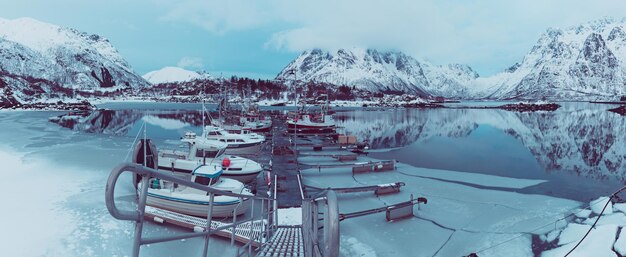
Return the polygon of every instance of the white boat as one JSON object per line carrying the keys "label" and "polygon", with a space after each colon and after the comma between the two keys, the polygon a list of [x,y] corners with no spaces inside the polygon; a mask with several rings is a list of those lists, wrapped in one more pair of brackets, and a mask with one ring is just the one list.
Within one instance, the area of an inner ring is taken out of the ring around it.
{"label": "white boat", "polygon": [[321,114],[318,116],[316,116],[317,120],[312,120],[310,114],[297,114],[296,116],[291,118],[287,120],[287,125],[289,129],[314,129],[318,130],[331,129],[335,129],[336,125],[331,115]]}
{"label": "white boat", "polygon": [[240,116],[240,125],[245,128],[248,128],[254,132],[267,132],[271,130],[272,126],[272,122],[271,118],[267,117],[262,117],[261,119],[261,116],[257,114],[252,115],[248,114]]}
{"label": "white boat", "polygon": [[202,137],[210,140],[222,142],[227,144],[226,149],[226,153],[231,154],[255,154],[260,152],[262,146],[265,141],[265,137],[261,135],[243,129],[238,131],[239,133],[231,133],[231,132],[219,127],[210,125],[205,127]]}
{"label": "white boat", "polygon": [[223,170],[223,177],[236,179],[244,183],[248,183],[254,180],[263,169],[259,163],[242,157],[225,154],[227,144],[219,141],[206,139],[198,137],[193,132],[189,132],[180,140],[187,149],[183,151],[177,150],[158,150],[158,168],[162,170],[167,170],[175,172],[190,173],[198,167],[204,165],[219,167]]}
{"label": "white boat", "polygon": [[[149,182],[149,187],[147,191],[147,205],[180,213],[202,217],[207,217],[209,208],[209,203],[210,199],[207,192],[193,188],[175,184],[172,182],[151,178]],[[240,181],[226,178],[220,178],[223,172],[219,166],[207,165],[201,165],[194,170],[191,174],[191,181],[223,191],[246,195],[253,195]],[[240,215],[246,212],[249,207],[249,203],[248,199],[222,195],[216,195],[213,202],[212,217],[231,217],[234,215]],[[138,183],[138,190],[141,190],[141,183]]]}

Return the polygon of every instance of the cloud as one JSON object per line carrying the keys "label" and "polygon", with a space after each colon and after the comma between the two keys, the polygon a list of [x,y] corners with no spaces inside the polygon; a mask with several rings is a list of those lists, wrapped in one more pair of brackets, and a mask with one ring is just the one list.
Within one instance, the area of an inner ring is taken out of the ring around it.
{"label": "cloud", "polygon": [[266,49],[294,52],[315,48],[330,50],[347,47],[365,47],[400,50],[419,58],[426,59],[436,63],[461,63],[468,64],[488,73],[495,72],[521,60],[544,31],[550,27],[567,27],[607,16],[621,18],[625,15],[626,1],[614,0],[587,1],[581,0],[555,0],[551,1],[537,0],[513,1],[489,0],[477,1],[439,0],[401,0],[391,1],[369,0],[352,0],[336,1],[332,0],[300,1],[285,0],[227,1],[188,0],[177,1],[166,16],[166,20],[193,23],[212,33],[223,34],[231,32],[240,33],[255,29],[269,31],[265,45]]}
{"label": "cloud", "polygon": [[177,66],[181,68],[190,69],[194,69],[198,70],[203,68],[204,66],[203,61],[201,58],[195,57],[184,57],[178,62]]}
{"label": "cloud", "polygon": [[229,31],[253,28],[260,26],[270,19],[269,13],[264,11],[262,7],[263,1],[227,0],[229,1],[195,0],[182,0],[180,1],[168,1],[171,3],[165,3],[168,7],[169,11],[161,19],[167,21],[184,21],[201,27],[211,32],[221,34]]}

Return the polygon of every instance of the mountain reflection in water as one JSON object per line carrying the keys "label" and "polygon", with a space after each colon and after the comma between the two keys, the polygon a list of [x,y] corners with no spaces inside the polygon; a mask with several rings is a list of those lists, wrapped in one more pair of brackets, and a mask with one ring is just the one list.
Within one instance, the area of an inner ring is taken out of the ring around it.
{"label": "mountain reflection in water", "polygon": [[[579,200],[587,200],[596,196],[612,192],[626,180],[626,134],[626,118],[606,110],[612,106],[581,103],[563,103],[559,110],[552,112],[521,113],[492,109],[385,109],[371,110],[363,109],[337,112],[334,117],[341,132],[355,135],[361,140],[367,139],[373,149],[398,148],[390,151],[371,153],[374,158],[395,159],[415,166],[439,169],[445,169],[520,178],[544,179],[550,182],[519,191],[527,193],[539,193]],[[79,119],[58,121],[60,125],[74,130],[125,136],[135,136],[144,120],[152,137],[176,139],[186,131],[201,131],[202,115],[198,110],[143,110],[109,110],[92,112]]]}

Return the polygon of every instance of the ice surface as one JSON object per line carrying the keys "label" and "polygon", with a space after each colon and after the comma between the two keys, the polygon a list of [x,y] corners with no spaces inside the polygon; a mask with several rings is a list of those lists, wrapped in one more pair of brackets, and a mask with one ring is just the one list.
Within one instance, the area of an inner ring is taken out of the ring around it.
{"label": "ice surface", "polygon": [[557,230],[550,231],[550,232],[544,235],[541,235],[540,238],[545,242],[551,242],[558,238],[561,232],[561,231],[557,229]]}
{"label": "ice surface", "polygon": [[366,257],[376,257],[377,255],[375,251],[369,246],[359,241],[356,238],[347,236],[342,236],[340,240],[340,255],[343,256]]}
{"label": "ice surface", "polygon": [[583,210],[579,210],[575,211],[575,213],[576,217],[581,218],[588,218],[590,215],[592,211],[588,209],[581,209]]}
{"label": "ice surface", "polygon": [[0,161],[3,167],[0,171],[4,177],[5,181],[0,189],[0,201],[3,205],[3,212],[0,226],[3,230],[0,242],[0,248],[3,256],[40,256],[50,252],[63,251],[63,249],[55,249],[62,243],[62,239],[68,236],[75,227],[73,215],[63,208],[62,203],[67,196],[77,192],[77,186],[84,177],[77,176],[70,179],[68,175],[72,172],[57,166],[53,166],[40,160],[34,160],[27,163],[23,161],[23,157],[12,150],[2,149],[0,153]]}
{"label": "ice surface", "polygon": [[[414,208],[415,217],[390,223],[385,221],[384,213],[342,221],[342,234],[354,236],[360,241],[372,247],[379,255],[394,256],[438,256],[461,256],[513,238],[516,239],[484,252],[478,256],[506,256],[507,251],[512,251],[520,256],[533,256],[530,239],[532,234],[545,234],[557,227],[565,226],[564,222],[554,222],[579,205],[577,202],[538,195],[528,195],[505,191],[485,189],[479,186],[492,186],[500,188],[521,188],[543,182],[535,180],[523,180],[478,174],[418,168],[399,163],[397,171],[365,173],[352,176],[350,167],[326,168],[320,172],[315,168],[302,171],[304,184],[319,187],[349,187],[390,183],[401,181],[407,184],[399,194],[376,197],[371,193],[364,193],[339,195],[340,202],[339,207],[342,213],[357,211],[384,206],[408,200],[411,194],[415,197],[421,196],[428,197],[429,203]],[[413,233],[418,240],[411,240]],[[424,236],[426,230],[429,236]]]}
{"label": "ice surface", "polygon": [[[592,230],[585,240],[568,256],[571,257],[591,257],[589,256],[598,257],[615,257],[616,255],[612,250],[613,245],[618,226],[612,225],[606,225],[604,226],[600,226]],[[541,257],[562,257],[573,248],[578,241],[576,241],[542,253]]]}
{"label": "ice surface", "polygon": [[613,204],[613,209],[614,211],[618,211],[624,213],[626,213],[626,203],[617,203]]}
{"label": "ice surface", "polygon": [[[0,157],[3,167],[0,171],[10,183],[4,183],[0,190],[3,214],[0,223],[2,230],[0,238],[0,247],[3,256],[43,256],[58,257],[73,256],[128,256],[132,250],[133,226],[131,222],[117,220],[111,217],[104,204],[104,192],[105,182],[111,169],[123,160],[134,138],[78,133],[48,123],[47,118],[59,112],[28,111],[30,112],[0,112],[0,126],[4,129],[0,135]],[[201,256],[203,243],[201,239],[195,238],[156,245],[144,246],[141,251],[141,256]],[[116,198],[120,208],[130,208],[134,203],[134,189],[130,182],[130,176],[122,175],[116,191]],[[216,238],[211,240],[209,252],[211,256],[234,256],[229,240]],[[170,226],[161,226],[146,222],[144,233],[151,236],[176,234],[189,231]]]}
{"label": "ice surface", "polygon": [[626,254],[626,228],[625,230],[622,226],[619,236],[614,245],[614,248],[616,252],[623,256],[625,256]]}
{"label": "ice surface", "polygon": [[573,223],[571,223],[560,233],[558,244],[561,245],[568,244],[580,240],[589,229],[592,226],[588,225],[585,225]]}
{"label": "ice surface", "polygon": [[599,198],[590,202],[590,207],[593,212],[594,213],[599,215],[602,211],[606,203],[609,202],[604,211],[603,215],[613,214],[613,209],[612,204],[609,197],[599,197]]}
{"label": "ice surface", "polygon": [[[626,226],[626,215],[623,213],[613,213],[615,214],[604,215],[599,219],[597,225],[614,224],[620,226]],[[584,222],[586,224],[592,224],[596,221],[597,217],[597,216],[586,219]]]}

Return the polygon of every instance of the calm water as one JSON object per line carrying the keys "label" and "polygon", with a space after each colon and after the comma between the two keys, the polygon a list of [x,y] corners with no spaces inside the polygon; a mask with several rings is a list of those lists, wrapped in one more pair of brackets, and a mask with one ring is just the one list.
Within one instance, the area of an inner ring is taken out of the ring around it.
{"label": "calm water", "polygon": [[[518,191],[524,193],[537,193],[584,201],[613,192],[626,181],[626,134],[625,117],[606,111],[612,106],[581,103],[563,103],[561,108],[555,112],[533,113],[519,113],[500,110],[444,109],[344,109],[336,113],[334,117],[340,127],[340,132],[357,135],[359,139],[367,139],[374,149],[393,149],[385,152],[371,153],[374,158],[393,159],[416,166],[519,178],[543,179],[549,182]],[[199,104],[131,104],[125,103],[99,106],[113,110],[89,114],[88,122],[65,125],[76,130],[134,138],[145,121],[148,127],[148,137],[174,141],[188,131],[200,132],[202,121]],[[284,112],[284,107],[267,109]]]}

